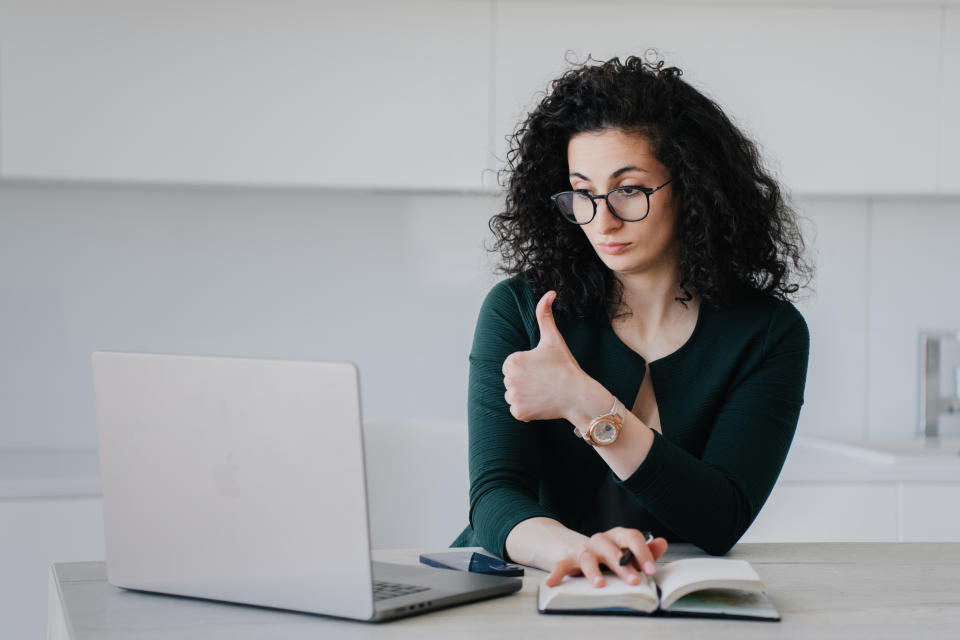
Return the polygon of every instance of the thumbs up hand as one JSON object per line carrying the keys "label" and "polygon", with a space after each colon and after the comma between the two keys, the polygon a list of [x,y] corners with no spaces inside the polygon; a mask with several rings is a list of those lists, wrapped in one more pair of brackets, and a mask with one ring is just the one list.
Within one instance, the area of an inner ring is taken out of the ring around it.
{"label": "thumbs up hand", "polygon": [[506,391],[505,399],[510,406],[510,413],[519,421],[546,420],[566,417],[570,413],[572,399],[578,396],[577,391],[583,387],[586,381],[592,381],[580,367],[571,353],[555,323],[551,307],[557,292],[548,290],[537,304],[536,315],[540,330],[540,342],[533,350],[512,353],[505,359],[502,369]]}

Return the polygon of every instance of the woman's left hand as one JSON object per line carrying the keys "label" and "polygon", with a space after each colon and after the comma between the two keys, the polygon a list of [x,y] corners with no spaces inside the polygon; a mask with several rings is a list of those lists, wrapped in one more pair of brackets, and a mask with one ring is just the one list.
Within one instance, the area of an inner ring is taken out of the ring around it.
{"label": "woman's left hand", "polygon": [[[655,563],[666,551],[668,544],[666,538],[658,537],[647,543],[642,532],[636,529],[616,527],[604,532],[598,532],[573,549],[556,564],[546,580],[546,586],[558,586],[566,575],[583,575],[596,587],[603,587],[606,583],[600,565],[605,565],[628,584],[637,584],[641,581],[638,569],[650,577],[655,573]],[[630,549],[634,557],[633,562],[624,566],[620,564],[625,549]]]}
{"label": "woman's left hand", "polygon": [[551,290],[545,293],[537,304],[536,315],[540,331],[540,341],[535,349],[511,353],[505,360],[502,369],[506,389],[505,398],[510,407],[511,414],[520,421],[547,420],[566,417],[571,407],[571,401],[578,397],[580,390],[593,380],[582,370],[569,350],[555,323],[552,311],[552,303],[557,293]]}

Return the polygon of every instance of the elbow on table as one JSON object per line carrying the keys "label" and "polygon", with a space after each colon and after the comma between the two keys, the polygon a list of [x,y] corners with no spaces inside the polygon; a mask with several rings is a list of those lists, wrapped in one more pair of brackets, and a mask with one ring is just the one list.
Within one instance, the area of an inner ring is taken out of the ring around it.
{"label": "elbow on table", "polygon": [[698,545],[702,550],[713,556],[722,556],[727,554],[739,541],[745,532],[745,528],[731,533],[714,536]]}
{"label": "elbow on table", "polygon": [[721,542],[711,543],[701,547],[704,551],[713,556],[722,556],[727,554],[735,545],[736,541],[728,543],[726,540]]}
{"label": "elbow on table", "polygon": [[743,491],[739,489],[737,483],[731,482],[731,486],[734,491],[734,499],[730,506],[714,514],[714,527],[706,529],[703,538],[703,544],[690,540],[707,553],[714,556],[722,556],[727,554],[740,540],[752,524],[759,511],[759,507],[753,507],[751,502]]}

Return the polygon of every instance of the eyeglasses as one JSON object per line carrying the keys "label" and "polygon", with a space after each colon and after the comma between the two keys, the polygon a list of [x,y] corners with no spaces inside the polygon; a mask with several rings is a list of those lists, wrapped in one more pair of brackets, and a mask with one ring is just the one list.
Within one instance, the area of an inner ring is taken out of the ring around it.
{"label": "eyeglasses", "polygon": [[649,200],[651,195],[671,182],[673,178],[656,188],[633,186],[627,186],[616,188],[603,195],[590,195],[586,190],[566,191],[552,195],[551,199],[566,219],[571,222],[580,225],[586,224],[592,221],[596,214],[597,207],[596,200],[602,199],[606,201],[608,209],[616,218],[629,222],[643,220],[649,214]]}

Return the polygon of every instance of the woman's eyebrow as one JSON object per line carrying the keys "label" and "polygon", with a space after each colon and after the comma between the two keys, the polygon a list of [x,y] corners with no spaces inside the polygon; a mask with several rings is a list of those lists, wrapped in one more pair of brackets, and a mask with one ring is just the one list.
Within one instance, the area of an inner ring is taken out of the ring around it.
{"label": "woman's eyebrow", "polygon": [[[630,165],[632,166],[628,166],[622,167],[613,172],[610,176],[611,178],[615,178],[628,171],[633,170],[643,172],[647,172],[645,169]],[[591,180],[584,175],[578,172],[574,172],[569,175],[569,177],[578,177],[585,180]]]}

